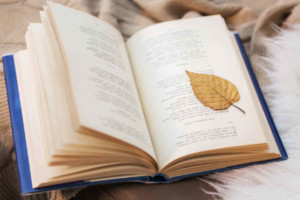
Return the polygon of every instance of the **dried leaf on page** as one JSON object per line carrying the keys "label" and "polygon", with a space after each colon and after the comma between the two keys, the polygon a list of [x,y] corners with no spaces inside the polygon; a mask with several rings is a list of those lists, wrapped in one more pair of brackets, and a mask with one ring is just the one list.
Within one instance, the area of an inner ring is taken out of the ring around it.
{"label": "dried leaf on page", "polygon": [[240,95],[235,85],[229,81],[218,76],[205,74],[197,73],[186,71],[187,75],[188,75],[195,95],[201,103],[202,103],[206,106],[211,108],[215,110],[222,110],[226,109],[232,105],[238,109],[245,114],[245,111],[238,107],[233,104],[240,99]]}

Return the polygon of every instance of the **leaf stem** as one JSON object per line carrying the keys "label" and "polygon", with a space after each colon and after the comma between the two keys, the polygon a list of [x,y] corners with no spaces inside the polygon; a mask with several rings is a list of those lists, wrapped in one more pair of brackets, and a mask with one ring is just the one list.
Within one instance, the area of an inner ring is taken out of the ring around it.
{"label": "leaf stem", "polygon": [[245,114],[245,111],[237,106],[233,104],[231,105],[238,109]]}

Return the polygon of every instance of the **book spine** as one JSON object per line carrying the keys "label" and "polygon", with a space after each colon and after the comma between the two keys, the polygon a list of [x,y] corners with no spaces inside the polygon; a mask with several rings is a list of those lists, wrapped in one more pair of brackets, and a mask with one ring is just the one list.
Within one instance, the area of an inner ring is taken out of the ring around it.
{"label": "book spine", "polygon": [[28,159],[27,154],[26,141],[25,137],[24,132],[23,120],[21,112],[21,106],[19,98],[19,94],[14,63],[13,55],[7,55],[2,57],[4,67],[4,71],[6,86],[8,102],[10,115],[11,124],[14,142],[15,150],[19,176],[21,191],[23,193],[25,193],[26,189],[29,185],[25,184],[23,180],[29,179],[31,186],[31,181],[30,174],[23,173],[24,171],[23,167],[28,167],[28,172],[29,170]]}

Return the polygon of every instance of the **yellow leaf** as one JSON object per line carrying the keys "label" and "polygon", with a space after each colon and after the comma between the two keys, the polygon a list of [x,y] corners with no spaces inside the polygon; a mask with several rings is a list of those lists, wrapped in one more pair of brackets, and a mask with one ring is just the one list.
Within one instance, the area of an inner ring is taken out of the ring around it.
{"label": "yellow leaf", "polygon": [[198,99],[201,102],[205,105],[215,110],[223,110],[227,108],[232,105],[237,108],[244,113],[246,113],[241,109],[233,104],[238,101],[240,97],[239,93],[235,85],[229,81],[220,77],[213,75],[194,73],[187,71],[186,72],[189,77],[195,95]]}

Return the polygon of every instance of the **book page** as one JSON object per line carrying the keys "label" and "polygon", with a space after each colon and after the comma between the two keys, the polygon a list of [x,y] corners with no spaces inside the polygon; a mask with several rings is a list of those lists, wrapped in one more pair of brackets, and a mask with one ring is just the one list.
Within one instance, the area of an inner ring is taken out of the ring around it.
{"label": "book page", "polygon": [[147,127],[138,95],[126,49],[122,36],[114,27],[92,16],[61,5],[49,2],[48,6],[65,61],[69,83],[70,92],[72,97],[74,110],[73,112],[77,118],[76,123],[77,128],[85,128],[117,138],[142,149],[155,158],[151,140]]}
{"label": "book page", "polygon": [[[204,151],[231,147],[266,143],[266,139],[263,133],[263,129],[256,110],[247,81],[241,70],[240,61],[236,53],[224,20],[219,15],[207,17],[179,20],[162,23],[149,27],[137,33],[127,41],[127,46],[131,60],[135,77],[144,111],[158,160],[158,164],[160,168],[172,161],[183,156]],[[232,106],[225,110],[215,111],[203,105],[194,94],[188,77],[184,70],[198,73],[213,74],[228,80],[235,84],[240,94],[240,100],[234,104],[243,109],[246,114]]]}

